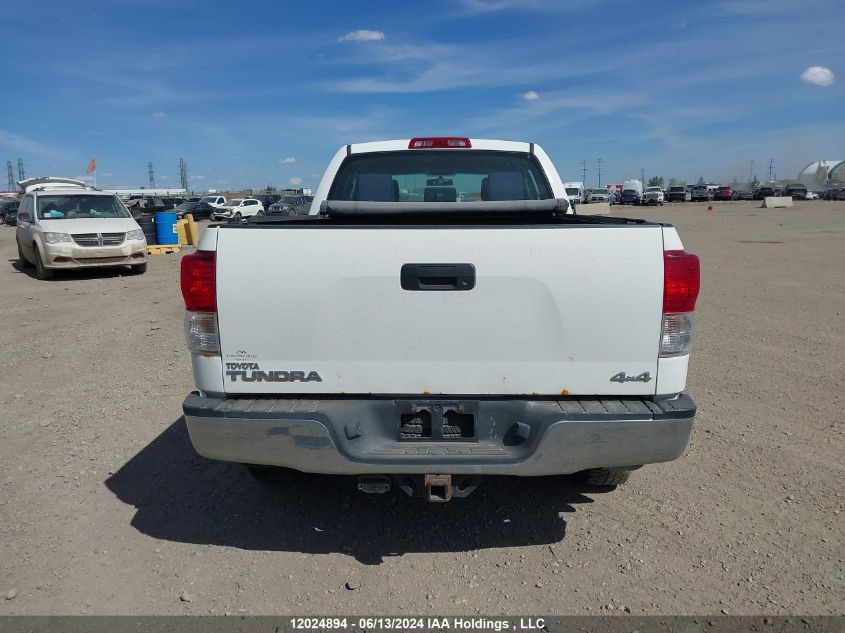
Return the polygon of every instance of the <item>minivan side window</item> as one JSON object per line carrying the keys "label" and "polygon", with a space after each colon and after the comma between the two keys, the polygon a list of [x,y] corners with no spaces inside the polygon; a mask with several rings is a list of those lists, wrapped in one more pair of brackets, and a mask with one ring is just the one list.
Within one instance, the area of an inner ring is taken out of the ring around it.
{"label": "minivan side window", "polygon": [[32,222],[32,216],[33,204],[31,196],[24,196],[23,202],[20,206],[20,210],[18,219],[21,221]]}

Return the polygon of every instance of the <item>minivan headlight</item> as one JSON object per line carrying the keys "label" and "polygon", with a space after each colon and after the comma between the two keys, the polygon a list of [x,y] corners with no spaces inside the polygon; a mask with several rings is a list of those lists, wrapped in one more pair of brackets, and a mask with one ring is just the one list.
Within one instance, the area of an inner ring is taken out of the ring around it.
{"label": "minivan headlight", "polygon": [[126,238],[128,241],[135,240],[144,240],[145,238],[144,234],[142,229],[137,229],[133,230],[127,231]]}
{"label": "minivan headlight", "polygon": [[53,232],[45,232],[43,235],[45,242],[49,244],[56,244],[64,242],[71,242],[72,240],[69,234],[65,233]]}

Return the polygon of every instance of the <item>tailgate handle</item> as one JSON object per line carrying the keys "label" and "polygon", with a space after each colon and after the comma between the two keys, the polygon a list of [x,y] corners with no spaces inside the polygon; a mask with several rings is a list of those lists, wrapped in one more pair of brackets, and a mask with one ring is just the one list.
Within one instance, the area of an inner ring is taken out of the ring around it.
{"label": "tailgate handle", "polygon": [[409,264],[402,265],[400,277],[401,286],[404,290],[415,291],[463,291],[472,290],[475,285],[475,268],[473,264]]}

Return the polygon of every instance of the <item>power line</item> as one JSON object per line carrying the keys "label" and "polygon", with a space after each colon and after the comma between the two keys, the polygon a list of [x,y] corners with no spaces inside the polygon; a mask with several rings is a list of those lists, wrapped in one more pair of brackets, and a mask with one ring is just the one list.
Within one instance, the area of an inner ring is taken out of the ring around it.
{"label": "power line", "polygon": [[155,188],[155,184],[153,164],[152,162],[148,162],[148,166],[149,186],[152,190],[153,189]]}

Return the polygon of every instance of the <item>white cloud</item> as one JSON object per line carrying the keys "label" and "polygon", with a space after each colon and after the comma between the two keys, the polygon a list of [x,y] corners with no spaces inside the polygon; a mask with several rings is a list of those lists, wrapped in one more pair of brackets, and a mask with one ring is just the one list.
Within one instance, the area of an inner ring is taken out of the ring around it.
{"label": "white cloud", "polygon": [[152,118],[162,118],[166,117],[166,113],[162,111],[156,111],[151,114]]}
{"label": "white cloud", "polygon": [[540,98],[540,96],[536,91],[530,90],[528,91],[522,95],[523,99],[527,101],[534,101]]}
{"label": "white cloud", "polygon": [[293,187],[299,187],[303,182],[302,178],[296,177],[290,177],[287,184]]}
{"label": "white cloud", "polygon": [[834,82],[835,77],[833,72],[828,68],[820,66],[808,67],[801,75],[800,80],[819,86],[826,87],[832,85]]}
{"label": "white cloud", "polygon": [[350,32],[343,35],[338,38],[338,42],[353,41],[359,42],[366,41],[380,41],[385,39],[385,34],[382,32],[373,30],[362,29]]}
{"label": "white cloud", "polygon": [[286,157],[288,158],[280,159],[278,162],[283,165],[292,165],[296,164],[296,158],[294,157]]}

